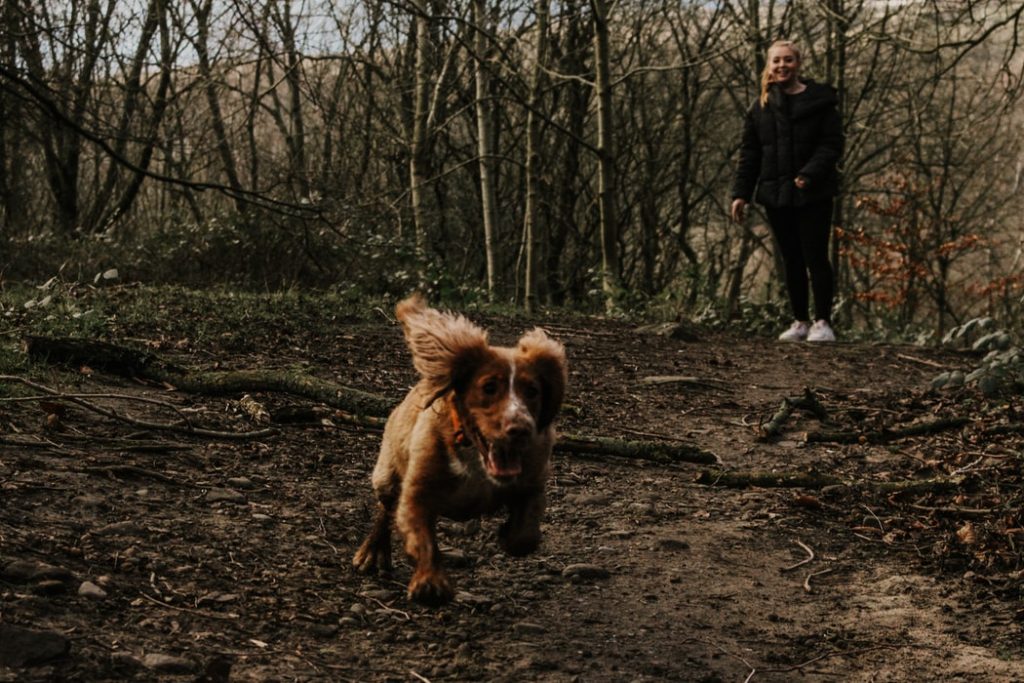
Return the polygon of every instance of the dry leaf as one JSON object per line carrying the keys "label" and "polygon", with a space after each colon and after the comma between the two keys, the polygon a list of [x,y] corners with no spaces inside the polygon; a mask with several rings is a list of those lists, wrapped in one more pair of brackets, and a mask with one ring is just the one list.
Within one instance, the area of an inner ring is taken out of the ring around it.
{"label": "dry leaf", "polygon": [[822,509],[823,505],[821,501],[817,497],[806,494],[799,494],[794,497],[793,502],[796,506],[812,509]]}
{"label": "dry leaf", "polygon": [[973,545],[977,542],[977,538],[975,528],[971,522],[966,522],[956,533],[957,537],[962,544],[969,546]]}
{"label": "dry leaf", "polygon": [[269,413],[263,405],[251,397],[250,395],[246,394],[239,400],[239,404],[247,416],[256,424],[267,424],[271,422],[271,417]]}

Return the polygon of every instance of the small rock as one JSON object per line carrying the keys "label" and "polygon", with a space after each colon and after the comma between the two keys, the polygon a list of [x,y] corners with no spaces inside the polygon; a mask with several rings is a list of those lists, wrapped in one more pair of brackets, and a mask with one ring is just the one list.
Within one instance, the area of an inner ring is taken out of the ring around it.
{"label": "small rock", "polygon": [[566,502],[575,505],[585,507],[596,507],[605,505],[611,501],[611,495],[606,493],[580,493],[566,496]]}
{"label": "small rock", "polygon": [[466,591],[458,591],[454,597],[454,601],[458,603],[484,607],[489,606],[493,601],[486,597],[477,595]]}
{"label": "small rock", "polygon": [[195,663],[187,658],[164,654],[155,653],[144,656],[142,662],[144,666],[149,669],[162,673],[174,675],[180,675],[192,673],[195,669]]}
{"label": "small rock", "polygon": [[626,529],[614,529],[609,531],[607,535],[612,538],[619,539],[628,539],[632,538],[636,535],[634,531]]}
{"label": "small rock", "polygon": [[0,579],[12,583],[20,584],[43,580],[68,581],[73,579],[73,574],[68,570],[41,562],[22,560],[14,560],[3,567],[0,571]]}
{"label": "small rock", "polygon": [[216,502],[225,502],[239,504],[244,504],[246,501],[245,496],[241,493],[232,489],[226,488],[211,488],[206,495],[206,501],[211,503]]}
{"label": "small rock", "polygon": [[578,563],[566,566],[562,571],[563,578],[584,580],[591,579],[601,580],[610,578],[611,574],[608,570],[597,565],[584,563]]}
{"label": "small rock", "polygon": [[145,536],[147,531],[138,523],[131,520],[109,524],[90,531],[93,536]]}
{"label": "small rock", "polygon": [[442,549],[443,559],[445,564],[452,567],[459,568],[469,567],[474,564],[473,559],[462,550],[453,548]]}
{"label": "small rock", "polygon": [[232,487],[238,489],[246,489],[246,490],[255,488],[255,484],[247,477],[242,476],[240,477],[235,477],[228,479],[226,483]]}
{"label": "small rock", "polygon": [[79,587],[78,594],[82,596],[94,599],[105,599],[108,593],[96,584],[89,581],[83,581]]}
{"label": "small rock", "polygon": [[263,523],[268,523],[273,521],[273,518],[271,516],[261,513],[254,513],[251,518],[255,521]]}
{"label": "small rock", "polygon": [[545,634],[548,630],[543,626],[539,624],[528,622],[519,622],[512,627],[515,634],[520,636],[535,635]]}
{"label": "small rock", "polygon": [[129,652],[118,651],[111,653],[111,663],[115,666],[120,666],[128,668],[141,668],[143,665],[140,660]]}
{"label": "small rock", "polygon": [[654,504],[645,502],[634,502],[629,505],[629,510],[635,514],[647,516],[656,516],[656,509]]}
{"label": "small rock", "polygon": [[0,623],[0,666],[11,667],[18,667],[38,665],[66,655],[70,649],[70,640],[55,632],[31,630],[8,624]]}
{"label": "small rock", "polygon": [[339,626],[334,624],[325,624],[315,623],[310,625],[309,630],[314,636],[322,638],[328,638],[337,634],[339,630]]}
{"label": "small rock", "polygon": [[361,621],[353,617],[346,616],[340,618],[338,622],[339,626],[346,627],[352,627],[360,625]]}
{"label": "small rock", "polygon": [[104,497],[86,494],[73,498],[72,503],[77,506],[88,508],[98,508],[105,507],[106,501]]}
{"label": "small rock", "polygon": [[690,548],[690,544],[684,540],[672,538],[662,538],[657,541],[655,545],[655,549],[666,551],[678,551],[687,550]]}
{"label": "small rock", "polygon": [[38,595],[54,595],[61,594],[67,591],[68,586],[64,581],[56,580],[45,580],[35,583],[32,587],[32,591]]}
{"label": "small rock", "polygon": [[388,602],[397,599],[400,595],[398,592],[386,589],[372,589],[361,592],[360,596],[387,603]]}

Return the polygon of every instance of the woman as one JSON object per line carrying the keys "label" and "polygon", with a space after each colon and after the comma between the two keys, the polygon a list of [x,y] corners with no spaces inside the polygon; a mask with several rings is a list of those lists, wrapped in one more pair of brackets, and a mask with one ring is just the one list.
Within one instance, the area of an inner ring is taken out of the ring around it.
{"label": "woman", "polygon": [[[785,268],[786,287],[795,321],[778,339],[786,341],[835,341],[830,318],[833,299],[833,274],[828,253],[833,198],[838,190],[838,163],[842,154],[843,138],[835,91],[831,86],[800,78],[800,52],[791,41],[777,41],[770,46],[762,79],[760,97],[747,112],[732,192],[731,216],[736,223],[744,220],[747,206],[753,196],[764,208]],[[808,274],[814,294],[814,323],[808,317]]]}

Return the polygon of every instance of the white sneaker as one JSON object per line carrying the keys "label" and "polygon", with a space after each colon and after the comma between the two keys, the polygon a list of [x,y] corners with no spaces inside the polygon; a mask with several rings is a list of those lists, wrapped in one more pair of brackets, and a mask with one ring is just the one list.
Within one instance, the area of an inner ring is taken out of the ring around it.
{"label": "white sneaker", "polygon": [[782,341],[793,342],[803,341],[808,338],[809,330],[810,329],[808,323],[804,321],[796,321],[785,331],[777,338]]}
{"label": "white sneaker", "polygon": [[836,339],[835,334],[827,321],[823,320],[817,320],[811,327],[806,336],[807,342],[832,342]]}

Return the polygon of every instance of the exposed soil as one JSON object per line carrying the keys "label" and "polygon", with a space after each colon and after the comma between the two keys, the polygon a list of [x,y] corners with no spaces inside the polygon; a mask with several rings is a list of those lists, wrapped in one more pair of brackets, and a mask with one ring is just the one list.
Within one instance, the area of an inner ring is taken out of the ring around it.
{"label": "exposed soil", "polygon": [[[719,455],[726,471],[816,472],[867,484],[819,489],[718,487],[694,483],[704,466],[560,455],[553,466],[543,546],[537,554],[521,560],[501,555],[494,538],[499,520],[442,525],[441,539],[458,597],[445,608],[425,608],[405,599],[409,565],[399,558],[390,578],[355,574],[349,560],[370,525],[373,501],[369,482],[380,434],[330,420],[280,425],[276,437],[231,441],[144,430],[61,401],[0,403],[0,627],[29,639],[21,653],[38,652],[35,664],[0,643],[0,680],[222,680],[228,663],[231,680],[466,681],[1023,681],[1020,434],[982,433],[997,424],[1020,424],[1024,403],[1018,395],[988,402],[969,392],[945,395],[925,390],[939,370],[970,367],[971,356],[907,346],[859,344],[806,345],[698,331],[695,342],[645,334],[622,322],[548,317],[537,321],[566,344],[571,364],[569,404],[559,423],[565,433],[686,441]],[[386,322],[345,321],[327,334],[301,326],[245,329],[202,347],[174,338],[172,321],[122,331],[178,363],[196,368],[291,368],[398,399],[415,378],[398,328]],[[89,400],[141,417],[168,422],[183,414],[207,428],[242,431],[256,429],[234,398],[194,396],[101,373],[62,372],[48,383],[65,391],[132,396]],[[775,439],[759,440],[757,427],[809,386],[828,413],[828,423],[797,409]],[[957,416],[971,417],[969,425],[922,436],[875,442],[880,430]],[[499,343],[508,343],[535,321],[473,315]],[[859,443],[806,443],[805,431],[864,431]],[[253,395],[273,416],[303,400],[267,392]],[[912,480],[956,482],[893,492],[870,484]],[[690,380],[645,385],[643,377],[686,375]],[[80,595],[82,582],[94,583],[105,595]],[[592,566],[573,577],[562,570],[580,563]],[[141,396],[171,405],[140,404]]]}

